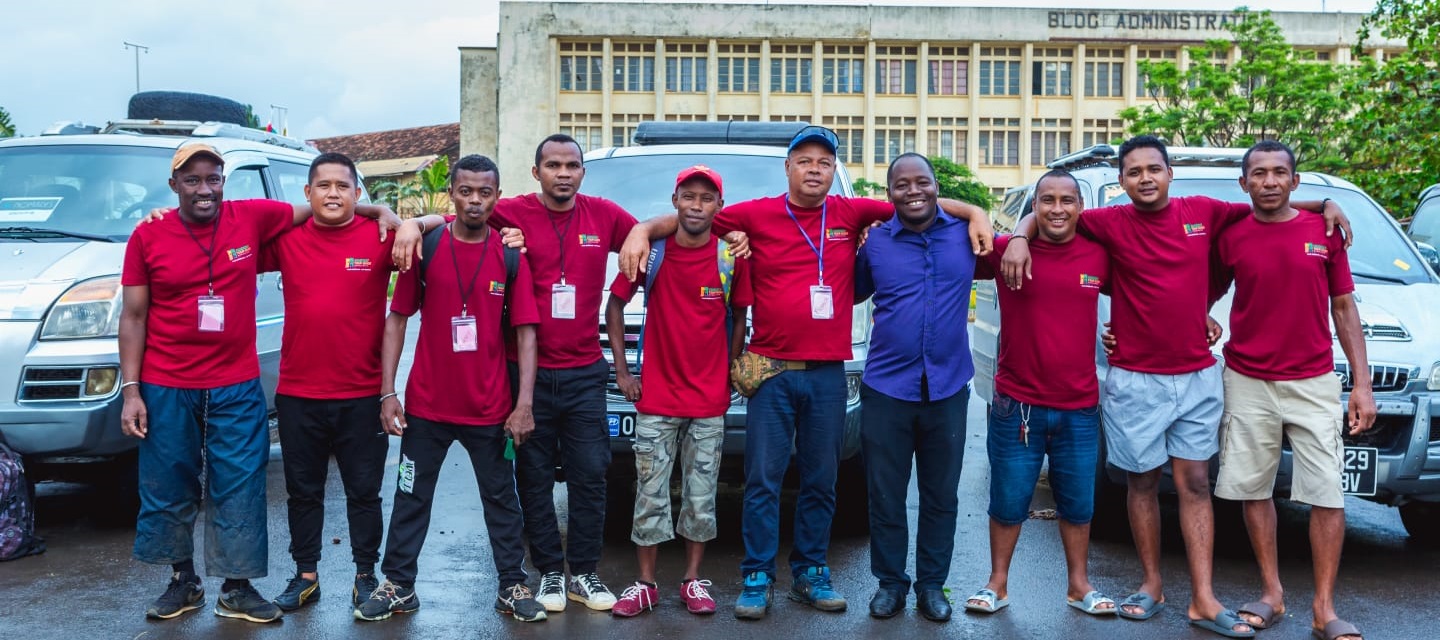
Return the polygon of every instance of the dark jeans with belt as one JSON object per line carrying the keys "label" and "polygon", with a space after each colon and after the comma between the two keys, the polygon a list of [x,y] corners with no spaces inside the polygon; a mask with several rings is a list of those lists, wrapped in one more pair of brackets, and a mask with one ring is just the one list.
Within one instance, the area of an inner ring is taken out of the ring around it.
{"label": "dark jeans with belt", "polygon": [[919,491],[919,513],[916,540],[916,577],[913,584],[916,593],[943,589],[950,568],[958,513],[958,487],[964,450],[969,392],[967,388],[945,399],[921,401],[899,400],[862,384],[862,441],[869,494],[872,572],[883,588],[905,592],[913,583],[906,571],[909,541],[906,501],[913,462]]}
{"label": "dark jeans with belt", "polygon": [[[525,444],[516,448],[516,475],[532,563],[540,573],[563,572],[567,558],[571,575],[595,573],[602,549],[606,504],[606,473],[612,457],[606,415],[605,389],[610,365],[602,358],[593,364],[569,369],[537,368],[533,404],[535,430]],[[554,482],[557,460],[563,460],[568,498],[567,544],[563,549],[554,504]],[[510,363],[512,392],[518,389],[518,368]]]}

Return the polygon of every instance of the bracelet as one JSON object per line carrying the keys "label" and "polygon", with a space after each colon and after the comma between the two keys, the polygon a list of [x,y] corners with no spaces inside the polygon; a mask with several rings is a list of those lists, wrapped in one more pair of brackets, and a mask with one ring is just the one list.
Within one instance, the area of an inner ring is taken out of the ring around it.
{"label": "bracelet", "polygon": [[127,387],[134,385],[138,385],[141,384],[137,381],[130,381],[124,383],[120,385],[120,389],[122,390]]}
{"label": "bracelet", "polygon": [[1327,203],[1332,202],[1332,199],[1327,197],[1327,198],[1322,199],[1321,204],[1320,213],[1324,213],[1325,207]]}
{"label": "bracelet", "polygon": [[1029,237],[1022,235],[1015,235],[1011,237],[1011,242],[1018,240],[1023,240],[1027,242],[1029,241]]}
{"label": "bracelet", "polygon": [[379,399],[379,402],[383,403],[386,400],[390,398],[394,398],[398,396],[398,393],[394,392],[382,395]]}
{"label": "bracelet", "polygon": [[421,230],[422,235],[428,231],[424,222],[422,218],[416,218],[414,219]]}

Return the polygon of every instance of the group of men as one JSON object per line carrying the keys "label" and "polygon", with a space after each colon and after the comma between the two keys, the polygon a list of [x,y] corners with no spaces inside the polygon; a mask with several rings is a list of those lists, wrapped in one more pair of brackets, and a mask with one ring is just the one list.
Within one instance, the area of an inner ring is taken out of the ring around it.
{"label": "group of men", "polygon": [[[838,140],[827,128],[806,126],[789,143],[786,194],[726,205],[719,173],[698,165],[676,175],[672,214],[641,222],[610,201],[577,193],[585,170],[579,144],[559,133],[540,142],[532,171],[541,192],[502,200],[495,163],[469,155],[452,167],[449,192],[457,215],[399,223],[387,209],[356,204],[359,188],[353,162],[325,153],[311,165],[308,208],[256,201],[222,202],[223,159],[203,144],[181,147],[172,166],[180,212],[138,229],[127,251],[121,340],[126,432],[141,438],[142,507],[134,554],[142,561],[173,566],[171,585],[146,614],[169,619],[204,600],[190,545],[203,458],[211,492],[206,572],[225,579],[215,613],[264,622],[316,600],[325,466],[333,454],[345,485],[356,574],[351,596],[357,619],[377,620],[418,609],[417,572],[441,462],[457,439],[472,458],[499,582],[494,608],[523,621],[542,620],[572,600],[619,617],[637,616],[658,604],[657,545],[680,535],[687,552],[678,596],[692,614],[717,610],[701,568],[705,542],[716,536],[715,496],[732,369],[761,373],[747,407],[742,583],[733,614],[752,619],[767,616],[777,575],[781,482],[793,462],[798,478],[789,598],[825,611],[845,610],[826,561],[846,403],[843,362],[851,357],[852,303],[874,296],[874,325],[862,389],[862,442],[870,499],[872,616],[886,619],[902,611],[912,587],[922,616],[940,622],[952,616],[945,586],[953,553],[972,364],[964,320],[973,279],[999,277],[1003,332],[989,427],[991,577],[964,608],[989,614],[1008,606],[1007,573],[1042,463],[1048,457],[1068,569],[1068,604],[1087,613],[1146,620],[1162,608],[1157,493],[1163,464],[1174,469],[1192,578],[1191,622],[1226,636],[1249,637],[1282,616],[1271,496],[1283,432],[1296,452],[1294,499],[1311,504],[1316,564],[1315,628],[1327,638],[1358,638],[1331,603],[1341,537],[1339,386],[1331,372],[1329,309],[1352,369],[1367,369],[1342,239],[1328,230],[1344,218],[1330,202],[1289,203],[1298,180],[1288,148],[1266,141],[1247,153],[1241,180],[1254,206],[1167,196],[1171,171],[1163,143],[1144,135],[1119,150],[1121,182],[1134,204],[1086,210],[1078,180],[1053,170],[1036,184],[1034,215],[994,242],[985,210],[943,198],[929,160],[915,153],[896,157],[887,174],[889,202],[832,195]],[[247,580],[265,575],[264,410],[254,353],[253,276],[261,269],[282,271],[288,308],[277,397],[296,575],[271,604]],[[598,575],[610,448],[605,419],[606,363],[595,328],[611,251],[621,254],[605,314],[619,390],[637,405],[634,520],[639,578],[616,597]],[[1129,473],[1129,510],[1144,574],[1139,590],[1117,604],[1090,584],[1086,563],[1102,422],[1109,462]],[[1218,603],[1210,587],[1211,517],[1207,460],[1222,455],[1218,496],[1242,500],[1265,584],[1260,598],[1234,613]],[[402,437],[396,493],[379,581],[380,485],[389,433]],[[1111,366],[1102,391],[1095,369],[1096,301],[1103,291],[1115,300]],[[1205,311],[1234,281],[1236,292],[1224,376],[1208,349],[1220,336]],[[625,305],[645,288],[638,382],[625,355]],[[909,538],[905,500],[913,463],[921,494],[914,580],[906,572]],[[403,407],[395,386],[408,317],[419,311],[421,324]],[[552,497],[556,460],[563,460],[569,499],[568,539],[562,548]],[[1375,411],[1366,380],[1358,379],[1350,400],[1350,432],[1369,429]],[[683,477],[678,526],[672,517],[669,481],[678,456]],[[386,319],[385,288],[394,269],[402,269]],[[532,590],[524,568],[527,546],[539,582]]]}

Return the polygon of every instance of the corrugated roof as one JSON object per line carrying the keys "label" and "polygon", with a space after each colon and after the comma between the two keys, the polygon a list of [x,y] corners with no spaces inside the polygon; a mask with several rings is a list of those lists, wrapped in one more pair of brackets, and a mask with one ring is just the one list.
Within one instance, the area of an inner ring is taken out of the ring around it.
{"label": "corrugated roof", "polygon": [[460,138],[460,123],[444,124],[317,139],[309,141],[322,151],[343,153],[358,162],[415,158],[425,156],[448,155],[453,162],[459,150]]}

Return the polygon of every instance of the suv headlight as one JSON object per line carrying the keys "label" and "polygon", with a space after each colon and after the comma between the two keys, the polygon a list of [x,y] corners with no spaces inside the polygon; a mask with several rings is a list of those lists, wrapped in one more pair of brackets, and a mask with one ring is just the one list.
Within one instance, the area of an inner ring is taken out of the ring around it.
{"label": "suv headlight", "polygon": [[101,338],[118,336],[122,286],[120,276],[106,276],[76,283],[59,298],[49,311],[41,330],[40,340],[58,339]]}
{"label": "suv headlight", "polygon": [[852,316],[852,345],[857,344],[863,344],[868,342],[872,323],[872,311],[873,307],[871,302],[867,300],[866,302],[855,306]]}
{"label": "suv headlight", "polygon": [[1427,389],[1434,391],[1440,391],[1440,362],[1437,362],[1432,365],[1432,370],[1427,383]]}

